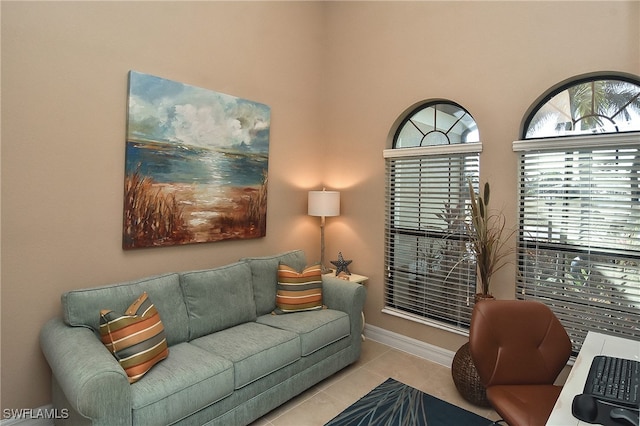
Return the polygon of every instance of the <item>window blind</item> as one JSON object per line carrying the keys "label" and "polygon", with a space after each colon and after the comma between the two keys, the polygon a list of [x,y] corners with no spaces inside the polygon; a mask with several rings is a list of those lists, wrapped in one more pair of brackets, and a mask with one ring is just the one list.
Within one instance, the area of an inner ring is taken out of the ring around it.
{"label": "window blind", "polygon": [[406,156],[405,149],[385,151],[386,167],[385,290],[385,311],[420,321],[436,322],[438,326],[458,331],[468,331],[471,313],[472,299],[475,293],[475,264],[464,231],[469,196],[468,191],[468,178],[477,186],[479,169],[478,143],[461,149],[454,147],[455,152],[443,153],[442,147],[436,147],[413,150],[411,156]]}
{"label": "window blind", "polygon": [[579,350],[586,335],[589,330],[640,340],[640,135],[636,133],[603,136],[514,142],[514,148],[519,154],[519,225],[517,297],[521,299],[535,299],[546,303],[560,319],[571,338],[575,352]]}

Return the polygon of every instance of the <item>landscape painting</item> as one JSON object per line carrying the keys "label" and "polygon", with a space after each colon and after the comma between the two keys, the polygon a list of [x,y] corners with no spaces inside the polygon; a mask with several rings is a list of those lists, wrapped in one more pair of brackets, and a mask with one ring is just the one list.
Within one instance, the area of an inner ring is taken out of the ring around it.
{"label": "landscape painting", "polygon": [[124,204],[123,249],[157,247],[264,237],[266,233],[267,187],[270,116],[270,108],[266,105],[142,73],[131,71],[129,75]]}

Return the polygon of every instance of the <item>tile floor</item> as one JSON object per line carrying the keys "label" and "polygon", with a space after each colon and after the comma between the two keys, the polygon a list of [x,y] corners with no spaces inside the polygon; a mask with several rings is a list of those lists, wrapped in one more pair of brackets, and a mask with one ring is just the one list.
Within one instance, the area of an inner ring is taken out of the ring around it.
{"label": "tile floor", "polygon": [[254,422],[251,426],[319,426],[323,425],[378,385],[390,377],[444,400],[492,420],[500,419],[492,409],[476,406],[464,400],[457,391],[453,382],[450,369],[422,358],[411,355],[374,341],[367,339],[363,344],[361,357],[357,362],[316,385],[287,403]]}

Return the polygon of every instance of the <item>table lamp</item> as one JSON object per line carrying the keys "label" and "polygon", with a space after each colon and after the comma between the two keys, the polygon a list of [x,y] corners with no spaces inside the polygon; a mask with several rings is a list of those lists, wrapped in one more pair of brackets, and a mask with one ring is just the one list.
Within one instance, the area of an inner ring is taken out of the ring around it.
{"label": "table lamp", "polygon": [[319,216],[321,219],[320,230],[321,228],[321,258],[320,263],[322,274],[330,272],[330,269],[325,266],[325,259],[324,255],[325,249],[324,235],[325,217],[332,216],[340,216],[340,193],[336,191],[327,191],[324,189],[321,191],[309,191],[308,196],[308,215],[313,216]]}

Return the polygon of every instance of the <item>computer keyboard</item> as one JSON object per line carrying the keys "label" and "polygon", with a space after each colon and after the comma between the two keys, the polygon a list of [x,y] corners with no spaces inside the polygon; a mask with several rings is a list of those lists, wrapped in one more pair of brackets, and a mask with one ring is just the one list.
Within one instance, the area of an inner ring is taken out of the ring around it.
{"label": "computer keyboard", "polygon": [[591,395],[600,400],[609,402],[618,405],[637,409],[640,405],[640,361],[626,359],[609,356],[600,355],[595,357],[592,362],[584,389],[584,393]]}

